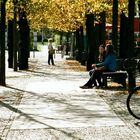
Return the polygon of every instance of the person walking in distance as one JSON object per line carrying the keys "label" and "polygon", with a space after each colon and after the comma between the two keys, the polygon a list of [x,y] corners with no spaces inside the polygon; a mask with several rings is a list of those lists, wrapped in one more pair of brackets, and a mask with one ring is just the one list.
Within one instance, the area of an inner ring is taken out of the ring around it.
{"label": "person walking in distance", "polygon": [[49,63],[49,66],[51,61],[52,65],[54,65],[54,61],[53,56],[55,52],[55,51],[52,44],[53,41],[52,38],[49,38],[48,41],[48,65]]}

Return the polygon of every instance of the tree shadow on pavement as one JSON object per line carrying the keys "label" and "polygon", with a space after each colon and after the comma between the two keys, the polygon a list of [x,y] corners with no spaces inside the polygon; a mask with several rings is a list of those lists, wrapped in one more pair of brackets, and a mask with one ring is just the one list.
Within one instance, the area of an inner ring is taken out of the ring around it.
{"label": "tree shadow on pavement", "polygon": [[[82,106],[75,104],[71,102],[70,103],[68,99],[66,99],[59,97],[55,97],[43,96],[35,92],[24,90],[8,86],[6,87],[12,89],[25,93],[23,92],[25,92],[35,97],[36,96],[38,100],[41,99],[42,99],[43,102],[51,102],[55,103],[59,105],[61,104],[65,105],[65,108],[61,110],[61,112],[66,113],[70,112],[69,113],[74,117],[71,117],[71,119],[75,119],[75,117],[79,117],[84,116],[82,117],[89,119],[87,120],[92,119],[97,117],[99,118],[110,117],[114,117],[107,114],[99,114],[99,111],[97,110],[92,111],[89,109],[87,109]],[[74,102],[80,101],[80,102],[84,101],[88,102],[92,102],[93,105],[97,105],[100,103],[98,103],[99,101],[95,99],[94,100],[94,96],[93,98],[90,94],[88,100],[81,99],[80,100],[79,95],[75,95],[73,96],[77,99],[73,99]],[[83,96],[87,97],[89,96],[85,94],[86,95],[82,95],[83,99],[85,97]],[[101,112],[105,111],[101,109],[100,109]],[[32,98],[31,96],[30,98]]]}
{"label": "tree shadow on pavement", "polygon": [[0,100],[0,105],[7,108],[12,111],[21,115],[22,116],[26,117],[28,120],[33,121],[46,126],[50,128],[51,129],[58,131],[59,131],[64,134],[68,136],[69,137],[71,137],[77,140],[82,140],[82,139],[75,136],[71,133],[67,132],[63,130],[61,130],[58,128],[56,128],[47,124],[37,120],[38,119],[35,119],[22,111],[8,104],[1,101]]}
{"label": "tree shadow on pavement", "polygon": [[[69,74],[65,71],[66,72],[63,72],[59,71],[61,72],[56,72],[55,70],[51,72],[47,71],[43,72],[45,71],[32,70],[28,70],[27,72],[31,72],[32,75],[40,77],[43,76],[41,77],[52,78],[57,78],[59,81],[59,79],[64,80],[71,80],[69,79],[75,80],[80,79],[81,81],[81,73],[75,73]],[[84,78],[88,77],[86,76],[86,75],[82,77]]]}
{"label": "tree shadow on pavement", "polygon": [[[80,99],[79,95],[74,95],[70,100],[68,95],[67,98],[53,96],[51,92],[50,96],[43,96],[37,93],[20,89],[19,89],[12,87],[7,87],[24,93],[25,91],[26,93],[26,95],[29,94],[33,96],[27,96],[27,100],[30,102],[30,98],[32,101],[33,102],[39,100],[43,102],[49,104],[47,105],[55,104],[57,107],[56,111],[57,111],[58,118],[53,116],[53,117],[39,115],[39,117],[38,114],[28,114],[18,109],[13,107],[10,105],[3,102],[0,102],[0,104],[17,113],[21,115],[19,116],[23,116],[29,120],[36,122],[51,128],[59,131],[62,131],[56,128],[38,120],[38,119],[33,118],[36,117],[43,118],[47,120],[56,120],[58,119],[62,121],[79,122],[82,120],[83,123],[92,125],[95,123],[94,120],[94,119],[98,119],[98,120],[106,118],[114,118],[114,115],[107,112],[105,111],[107,110],[102,109],[102,103],[103,102],[99,103],[99,100],[95,98],[92,94],[86,94],[80,95],[81,97]],[[69,136],[74,138],[75,136],[68,133],[64,131],[63,133],[68,135]],[[99,106],[100,103],[100,109],[98,108],[94,108],[94,104],[95,106]],[[86,104],[86,106],[89,101],[89,106],[85,107],[85,103]],[[78,140],[80,140],[80,138],[75,139]],[[59,109],[59,106],[62,106],[62,108],[60,107]],[[93,106],[93,110],[92,108],[89,108]],[[32,100],[33,98],[36,100]],[[78,104],[81,103],[83,104]],[[62,115],[65,114],[64,116]],[[32,115],[34,116],[31,116]]]}
{"label": "tree shadow on pavement", "polygon": [[[68,113],[72,116],[71,117],[66,119],[70,119],[72,121],[78,120],[79,117],[83,117],[87,119],[85,120],[91,121],[89,120],[94,118],[95,117],[103,118],[106,117],[112,117],[114,116],[106,116],[109,114],[103,114],[105,113],[98,114],[98,112],[96,110],[92,111],[91,112],[89,108],[89,110],[80,105],[74,104],[72,102],[68,102],[68,101],[62,98],[50,97],[46,96],[42,96],[37,93],[29,91],[16,88],[8,86],[6,87],[8,88],[19,91],[22,93],[30,94],[37,97],[37,99],[42,99],[43,102],[50,101],[59,105],[65,105],[65,108],[63,108],[60,110],[58,110],[64,113],[64,114]],[[51,129],[58,131],[66,135],[67,136],[77,140],[82,140],[79,136],[75,136],[74,133],[65,131],[58,128],[56,128],[50,125],[35,118],[34,118],[35,116],[31,116],[32,114],[25,113],[25,112],[17,108],[16,108],[9,104],[2,101],[0,101],[0,105],[4,107],[5,107],[11,111],[12,111],[19,114],[20,116],[20,117],[24,116],[27,120],[32,121],[45,126],[50,128]],[[57,120],[57,117],[44,117],[44,119],[51,119]],[[74,101],[78,100],[78,94],[76,98]],[[98,104],[98,101],[96,101],[95,104]],[[99,110],[102,112],[105,110]],[[35,114],[36,116],[37,117],[39,115]],[[63,118],[60,120],[64,119],[65,122],[65,118]],[[89,95],[85,95],[83,96],[87,96]],[[82,100],[83,99],[79,100],[82,101]],[[43,117],[44,116],[40,117],[43,118]]]}

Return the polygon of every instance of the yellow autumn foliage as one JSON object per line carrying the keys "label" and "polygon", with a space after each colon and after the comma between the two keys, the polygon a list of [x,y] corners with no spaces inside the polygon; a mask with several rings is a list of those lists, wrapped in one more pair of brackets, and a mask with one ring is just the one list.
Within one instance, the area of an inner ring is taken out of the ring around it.
{"label": "yellow autumn foliage", "polygon": [[[97,20],[100,12],[105,11],[107,15],[107,21],[111,21],[112,8],[112,4],[113,0],[30,0],[24,1],[24,3],[19,0],[16,6],[17,10],[17,14],[19,12],[19,8],[25,10],[27,14],[27,18],[31,29],[38,30],[47,27],[55,30],[68,32],[69,31],[74,31],[82,25],[84,25],[86,18],[85,19],[86,14],[94,13]],[[6,6],[7,10],[7,19],[12,19],[13,17],[13,0],[7,0]],[[127,0],[118,0],[119,2],[119,12],[123,11],[127,12]],[[18,21],[18,17],[17,15],[17,19]]]}

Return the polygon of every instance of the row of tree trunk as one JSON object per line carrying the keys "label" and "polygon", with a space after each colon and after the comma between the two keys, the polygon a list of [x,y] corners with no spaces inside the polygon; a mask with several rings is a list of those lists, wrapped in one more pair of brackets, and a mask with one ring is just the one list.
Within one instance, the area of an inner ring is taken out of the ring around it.
{"label": "row of tree trunk", "polygon": [[[82,26],[76,32],[76,49],[78,49],[78,56],[77,60],[81,62],[81,64],[85,64],[85,62],[87,62],[86,66],[88,71],[89,70],[91,69],[91,64],[96,62],[96,60],[98,53],[98,48],[100,44],[104,44],[105,46],[105,40],[106,28],[105,26],[106,22],[105,17],[105,12],[102,12],[100,15],[100,23],[98,24],[94,24],[94,14],[88,14],[86,17],[86,30],[87,44],[87,48],[84,46]],[[135,53],[134,52],[134,15],[135,1],[129,0],[128,11],[128,18],[123,12],[120,16],[121,21],[120,22],[120,40],[118,40],[118,0],[113,0],[113,4],[112,31],[112,44],[113,44],[117,54],[117,57],[123,59],[127,58],[134,57]],[[130,72],[129,77],[129,88],[133,89],[133,86],[134,88],[136,84],[134,74],[133,76]],[[83,61],[82,57],[83,59],[82,55],[87,57]],[[84,54],[85,51],[88,54],[86,55]]]}
{"label": "row of tree trunk", "polygon": [[[95,62],[96,60],[97,55],[98,47],[100,44],[105,44],[105,12],[102,12],[100,16],[101,16],[101,23],[94,25],[94,14],[88,14],[86,17],[86,22],[87,44],[87,48],[84,47],[83,34],[83,27],[81,27],[77,30],[76,35],[76,41],[78,52],[78,57],[77,57],[79,61],[86,61],[84,60],[82,55],[86,52],[87,53],[86,58],[87,56],[87,70],[91,70],[91,64]],[[121,27],[120,32],[121,34],[119,54],[121,58],[132,57],[133,57],[134,53],[134,13],[135,1],[129,0],[128,11],[129,11],[128,18],[122,13],[121,18]],[[19,39],[20,40],[16,41],[16,45],[19,43],[18,49],[19,53],[18,59],[18,65],[19,69],[28,69],[29,46],[29,27],[26,18],[25,12],[24,12],[20,14],[18,25],[19,23]],[[0,38],[0,85],[5,85],[5,13],[5,6],[6,0],[3,0],[3,2],[1,2],[1,7]],[[9,68],[12,68],[14,62],[14,66],[14,67],[18,67],[15,65],[16,60],[15,59],[16,54],[15,50],[18,50],[14,48],[15,46],[14,42],[16,40],[12,40],[12,35],[9,34],[13,31],[15,33],[14,27],[12,24],[13,21],[9,21],[8,36],[8,44],[9,56],[8,60],[9,64]],[[117,33],[118,27],[118,19],[117,21],[118,13],[118,0],[113,0],[113,34],[112,42],[116,49],[118,45],[118,31]]]}
{"label": "row of tree trunk", "polygon": [[[15,12],[14,13],[14,19],[8,21],[8,36],[7,40],[8,52],[8,67],[14,69],[14,71],[17,71],[18,67],[21,70],[28,69],[29,48],[30,40],[30,36],[29,38],[30,32],[30,31],[26,17],[26,13],[25,12],[21,12],[19,15],[19,21],[17,22],[16,20],[17,16]],[[6,13],[5,8],[6,0],[3,0],[3,2],[0,2],[1,9],[0,30],[0,85],[6,86],[6,82],[5,63],[5,28],[6,30],[5,17]],[[19,28],[18,32],[17,30],[17,23],[19,27]],[[16,12],[16,9],[15,10]]]}
{"label": "row of tree trunk", "polygon": [[[9,20],[8,23],[8,67],[11,68],[16,67],[15,69],[16,71],[18,66],[20,70],[28,69],[28,64],[29,52],[29,48],[30,36],[29,38],[30,30],[26,19],[26,15],[23,13],[21,13],[18,23],[19,27],[19,30],[16,35],[16,46],[14,46],[14,41],[15,41],[13,37],[13,32],[15,31],[13,27],[14,27],[13,24],[14,26],[14,22],[13,20]],[[13,47],[16,47],[16,54],[18,51],[18,56],[16,58],[17,63],[15,64],[17,64],[15,67],[14,60],[14,50],[15,48]]]}

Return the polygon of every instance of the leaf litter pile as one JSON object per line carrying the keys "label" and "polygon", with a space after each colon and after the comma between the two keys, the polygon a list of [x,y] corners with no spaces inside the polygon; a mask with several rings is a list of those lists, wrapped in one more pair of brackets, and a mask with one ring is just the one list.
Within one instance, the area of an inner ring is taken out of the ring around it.
{"label": "leaf litter pile", "polygon": [[70,69],[74,71],[81,72],[85,72],[86,70],[86,66],[81,65],[78,61],[74,60],[67,60],[66,59],[65,64],[69,66],[69,70]]}

